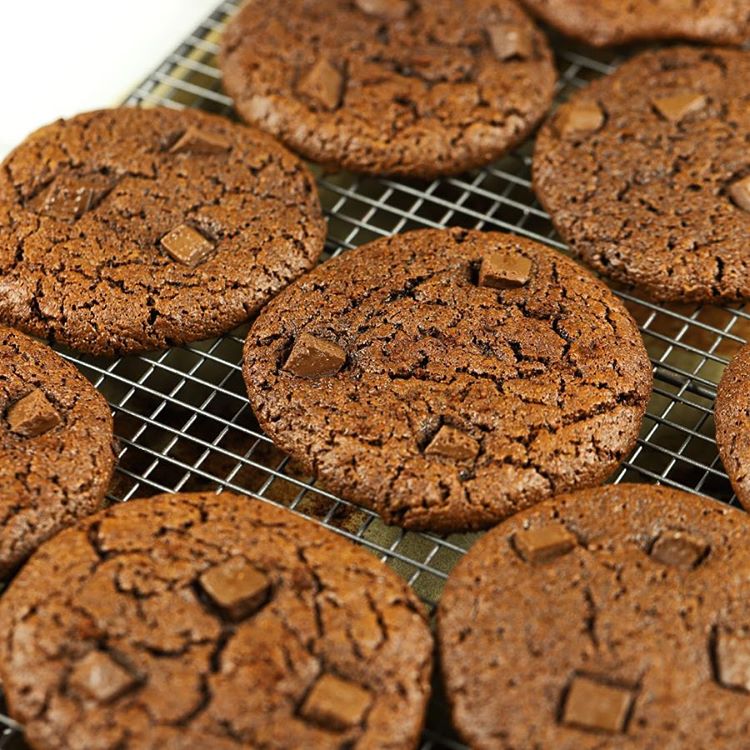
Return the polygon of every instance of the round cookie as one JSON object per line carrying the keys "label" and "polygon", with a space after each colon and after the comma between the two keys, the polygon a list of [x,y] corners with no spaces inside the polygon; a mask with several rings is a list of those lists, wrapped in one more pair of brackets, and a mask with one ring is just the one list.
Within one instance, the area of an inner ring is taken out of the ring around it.
{"label": "round cookie", "polygon": [[246,338],[244,374],[252,407],[266,434],[328,488],[379,513],[390,524],[442,532],[484,528],[556,492],[601,483],[634,446],[650,393],[652,367],[633,319],[609,290],[581,267],[556,252],[518,236],[455,229],[415,231],[379,240],[327,262],[286,290],[260,314]]}
{"label": "round cookie", "polygon": [[480,539],[450,575],[439,606],[437,624],[443,679],[455,727],[474,750],[507,750],[532,747],[541,750],[678,750],[739,750],[746,748],[750,706],[750,523],[744,513],[707,498],[650,485],[616,485],[561,496],[511,518]]}
{"label": "round cookie", "polygon": [[534,156],[533,173],[535,191],[562,236],[585,261],[612,280],[634,286],[651,299],[681,301],[731,301],[750,297],[750,253],[746,239],[750,231],[750,153],[746,147],[750,132],[750,113],[743,100],[750,95],[750,53],[734,50],[679,47],[643,53],[624,64],[615,74],[592,83],[560,108],[540,131]]}
{"label": "round cookie", "polygon": [[325,229],[313,180],[303,164],[266,135],[198,111],[118,109],[87,113],[39,129],[7,157],[0,172],[0,320],[32,334],[62,342],[78,350],[103,355],[157,349],[218,335],[242,323],[286,284],[313,266],[323,248]]}
{"label": "round cookie", "polygon": [[230,494],[162,495],[113,507],[56,536],[32,557],[0,601],[2,680],[11,715],[24,724],[28,743],[37,750],[160,749],[312,748],[330,750],[357,747],[390,750],[416,748],[430,691],[432,640],[421,605],[403,580],[366,551],[282,509]]}
{"label": "round cookie", "polygon": [[43,541],[79,518],[99,509],[109,485],[115,464],[112,415],[105,400],[76,368],[47,347],[11,329],[0,327],[0,542],[0,577],[5,577]]}
{"label": "round cookie", "polygon": [[717,446],[724,466],[737,497],[744,507],[750,507],[750,479],[747,468],[750,464],[750,346],[746,345],[736,355],[725,370],[719,385],[714,410],[714,414]]}
{"label": "round cookie", "polygon": [[275,135],[303,156],[327,166],[368,173],[424,177],[457,173],[493,161],[526,138],[551,105],[556,74],[547,40],[514,0],[317,0],[278,0],[273,3],[250,0],[229,23],[222,41],[220,57],[224,85],[243,118]]}
{"label": "round cookie", "polygon": [[746,0],[703,0],[699,3],[689,0],[596,0],[522,0],[531,12],[558,30],[584,43],[600,47],[644,40],[660,40],[677,38],[720,44],[741,44],[750,37],[750,20]]}

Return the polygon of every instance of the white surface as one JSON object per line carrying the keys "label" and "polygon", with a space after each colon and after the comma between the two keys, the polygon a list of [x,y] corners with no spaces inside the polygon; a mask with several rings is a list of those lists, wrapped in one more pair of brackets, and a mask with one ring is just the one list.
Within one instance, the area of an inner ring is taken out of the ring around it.
{"label": "white surface", "polygon": [[117,104],[219,4],[218,0],[64,0],[0,0],[0,28],[2,35],[0,46],[0,75],[2,79],[2,107],[0,111],[0,157],[33,130],[61,116],[69,116],[78,112]]}

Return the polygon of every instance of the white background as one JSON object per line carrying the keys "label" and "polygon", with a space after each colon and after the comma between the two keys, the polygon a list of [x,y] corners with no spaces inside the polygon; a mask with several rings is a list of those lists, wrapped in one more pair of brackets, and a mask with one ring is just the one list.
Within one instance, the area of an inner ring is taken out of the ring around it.
{"label": "white background", "polygon": [[0,0],[0,157],[34,129],[61,116],[69,116],[81,111],[117,104],[217,6],[220,0],[46,0]]}

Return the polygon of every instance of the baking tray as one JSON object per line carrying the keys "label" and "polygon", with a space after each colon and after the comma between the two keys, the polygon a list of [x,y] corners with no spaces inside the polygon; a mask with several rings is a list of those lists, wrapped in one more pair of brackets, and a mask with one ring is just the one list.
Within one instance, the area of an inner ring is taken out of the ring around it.
{"label": "baking tray", "polygon": [[[109,498],[116,502],[165,492],[230,490],[289,508],[368,548],[405,578],[431,610],[437,602],[446,576],[477,535],[436,536],[384,526],[374,514],[340,499],[301,474],[260,430],[248,404],[241,375],[241,352],[246,326],[223,337],[144,356],[110,359],[83,357],[61,349],[110,401],[120,446],[119,465]],[[638,322],[654,366],[655,388],[636,449],[611,480],[615,482],[653,482],[707,495],[737,505],[714,443],[713,403],[720,374],[750,333],[750,311],[744,306],[655,305],[628,293],[618,292]],[[316,170],[321,199],[330,226],[324,259],[383,236],[419,227],[460,227],[517,232],[561,251],[566,249],[530,189],[531,143],[489,167],[457,177],[426,182],[358,177],[348,173],[324,174]],[[230,0],[223,3],[154,70],[123,103],[133,106],[195,107],[231,116],[231,101],[222,91],[215,56],[223,27],[242,0]],[[595,53],[552,35],[560,77],[557,90],[558,102],[590,80],[612,71],[629,54]],[[433,702],[420,750],[461,749],[447,725],[445,706],[438,694]],[[0,750],[25,748],[20,727],[0,713]]]}

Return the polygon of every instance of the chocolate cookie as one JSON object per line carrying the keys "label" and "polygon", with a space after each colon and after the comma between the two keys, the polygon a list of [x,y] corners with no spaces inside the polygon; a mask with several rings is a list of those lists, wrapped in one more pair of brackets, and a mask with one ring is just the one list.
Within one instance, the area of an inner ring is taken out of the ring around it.
{"label": "chocolate cookie", "polygon": [[25,725],[27,739],[33,748],[56,750],[199,748],[230,750],[234,748],[398,749],[416,747],[430,690],[432,641],[421,606],[404,581],[369,553],[288,512],[232,494],[164,495],[111,508],[48,541],[31,559],[0,601],[2,681],[11,714]]}
{"label": "chocolate cookie", "polygon": [[747,471],[750,464],[750,346],[746,345],[734,358],[726,369],[719,384],[715,407],[716,442],[724,466],[736,495],[743,506],[750,507],[750,476]]}
{"label": "chocolate cookie", "polygon": [[483,528],[558,491],[602,482],[634,446],[650,392],[651,366],[634,321],[610,291],[578,265],[552,250],[517,236],[460,230],[420,230],[376,241],[324,264],[282,293],[259,316],[246,338],[244,373],[250,400],[261,425],[277,444],[329,488],[380,513],[387,522],[408,528],[448,531]]}
{"label": "chocolate cookie", "polygon": [[459,172],[489,163],[525,139],[551,105],[556,74],[547,40],[513,0],[286,0],[250,0],[230,22],[223,37],[220,60],[225,85],[242,117],[271,133],[308,158],[330,167],[370,173],[428,177]]}
{"label": "chocolate cookie", "polygon": [[0,577],[4,577],[44,540],[81,517],[99,509],[110,482],[115,462],[113,450],[113,423],[108,404],[84,376],[49,348],[11,329],[0,327],[0,514]]}
{"label": "chocolate cookie", "polygon": [[729,301],[750,297],[750,248],[745,240],[750,232],[750,110],[744,103],[750,92],[750,52],[680,47],[644,53],[625,63],[617,72],[580,91],[547,122],[537,139],[533,170],[535,190],[561,235],[581,257],[610,279],[637,287],[652,299],[683,301]]}
{"label": "chocolate cookie", "polygon": [[706,498],[655,486],[616,485],[561,496],[511,518],[482,538],[452,572],[439,605],[437,623],[443,678],[456,728],[473,749],[606,750],[741,750],[746,748],[750,708],[750,524],[746,514]]}
{"label": "chocolate cookie", "polygon": [[289,282],[314,265],[323,247],[325,227],[311,174],[295,157],[262,133],[195,111],[119,109],[87,113],[36,131],[6,159],[0,172],[0,319],[30,333],[64,343],[81,351],[106,355],[162,348],[219,334],[239,325]]}
{"label": "chocolate cookie", "polygon": [[640,40],[658,40],[679,38],[721,44],[740,44],[750,38],[750,17],[746,0],[630,0],[626,2],[617,0],[522,0],[531,11],[555,28],[587,44],[605,46],[627,43]]}

